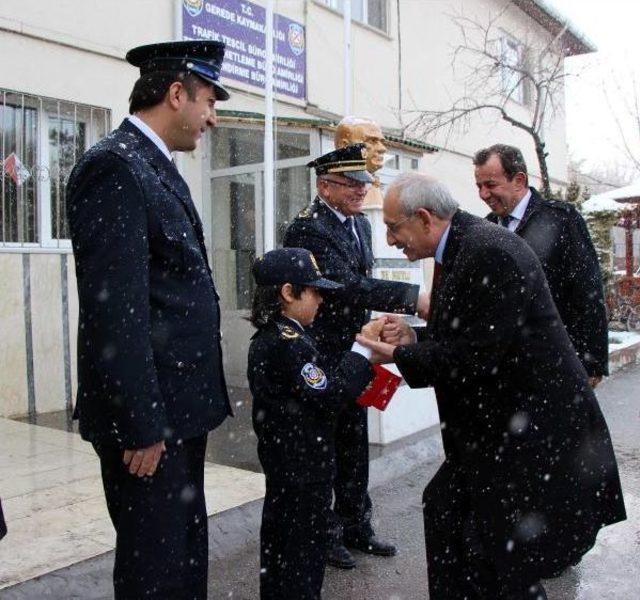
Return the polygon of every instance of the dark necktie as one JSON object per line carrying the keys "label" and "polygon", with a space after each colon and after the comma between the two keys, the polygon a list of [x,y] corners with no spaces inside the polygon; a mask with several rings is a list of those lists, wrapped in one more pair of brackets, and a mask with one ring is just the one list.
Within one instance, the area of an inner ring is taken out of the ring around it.
{"label": "dark necktie", "polygon": [[503,227],[508,228],[509,228],[510,222],[516,218],[509,214],[504,216],[500,217],[500,223]]}
{"label": "dark necktie", "polygon": [[430,302],[427,320],[428,321],[432,320],[431,319],[436,301],[437,292],[439,287],[442,273],[442,264],[434,260],[434,269],[432,283]]}
{"label": "dark necktie", "polygon": [[352,242],[358,251],[358,252],[362,253],[361,244],[355,232],[354,227],[355,223],[354,222],[354,218],[350,216],[346,218],[343,224],[349,233]]}

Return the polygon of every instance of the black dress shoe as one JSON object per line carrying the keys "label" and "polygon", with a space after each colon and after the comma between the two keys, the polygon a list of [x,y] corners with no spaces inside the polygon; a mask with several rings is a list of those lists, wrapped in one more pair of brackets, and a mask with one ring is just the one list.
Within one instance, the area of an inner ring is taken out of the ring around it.
{"label": "black dress shoe", "polygon": [[353,556],[345,546],[341,544],[337,544],[330,547],[327,557],[327,563],[332,566],[343,569],[352,569],[356,567],[356,562]]}
{"label": "black dress shoe", "polygon": [[363,538],[345,539],[345,546],[352,549],[356,549],[369,554],[388,557],[396,555],[397,551],[396,547],[393,545],[379,540],[374,536],[367,538]]}

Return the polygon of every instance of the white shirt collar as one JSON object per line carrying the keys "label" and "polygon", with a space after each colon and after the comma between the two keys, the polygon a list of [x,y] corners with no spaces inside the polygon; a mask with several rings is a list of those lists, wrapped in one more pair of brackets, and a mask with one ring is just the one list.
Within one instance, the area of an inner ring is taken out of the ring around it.
{"label": "white shirt collar", "polygon": [[320,200],[337,216],[341,223],[345,222],[347,218],[344,214],[339,211],[331,206],[331,205],[319,196]]}
{"label": "white shirt collar", "polygon": [[289,316],[283,315],[284,317],[285,318],[291,321],[297,325],[300,329],[300,330],[305,331],[304,328],[299,321]]}
{"label": "white shirt collar", "polygon": [[141,131],[145,136],[149,138],[166,157],[169,161],[173,161],[171,153],[163,140],[141,119],[135,115],[131,115],[127,117],[129,121]]}
{"label": "white shirt collar", "polygon": [[522,220],[532,195],[530,188],[525,195],[514,208],[510,214],[513,219]]}
{"label": "white shirt collar", "polygon": [[434,258],[437,263],[442,264],[443,260],[443,257],[446,246],[447,241],[451,226],[450,222],[442,235],[439,241]]}

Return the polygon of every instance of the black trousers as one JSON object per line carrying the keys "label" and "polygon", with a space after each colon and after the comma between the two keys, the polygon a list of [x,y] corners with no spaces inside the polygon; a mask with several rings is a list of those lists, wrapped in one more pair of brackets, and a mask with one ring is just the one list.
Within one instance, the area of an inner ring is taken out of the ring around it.
{"label": "black trousers", "polygon": [[525,581],[514,575],[508,576],[498,571],[484,552],[481,538],[474,525],[473,500],[469,495],[467,486],[461,473],[450,462],[445,462],[425,488],[423,496],[423,511],[430,600],[547,600],[546,593],[538,581]]}
{"label": "black trousers", "polygon": [[3,513],[1,501],[0,502],[0,539],[1,539],[6,535],[7,531],[7,529]]}
{"label": "black trousers", "polygon": [[331,499],[331,482],[291,486],[270,479],[267,474],[260,538],[261,565],[260,576],[260,600],[320,600],[329,540],[328,521]]}
{"label": "black trousers", "polygon": [[341,543],[343,538],[352,539],[360,537],[368,538],[374,534],[371,523],[372,503],[368,493],[369,475],[369,451],[367,409],[351,402],[338,414],[335,436],[336,476],[334,482],[335,503],[330,518],[332,543]]}
{"label": "black trousers", "polygon": [[115,600],[136,600],[145,599],[198,600],[207,598],[208,538],[206,508],[204,494],[204,459],[206,444],[206,435],[167,448],[153,477],[140,478],[129,474],[122,460],[124,451],[115,447],[94,445],[101,462],[102,476],[108,510],[116,532],[116,543],[114,573]]}

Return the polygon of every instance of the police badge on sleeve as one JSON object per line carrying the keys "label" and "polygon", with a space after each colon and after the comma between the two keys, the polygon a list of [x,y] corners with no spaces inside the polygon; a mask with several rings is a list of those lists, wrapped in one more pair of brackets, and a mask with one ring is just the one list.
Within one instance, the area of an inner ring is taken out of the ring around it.
{"label": "police badge on sleeve", "polygon": [[310,387],[317,390],[322,390],[326,388],[327,384],[327,378],[323,370],[311,363],[306,363],[301,370],[301,374],[306,384]]}

